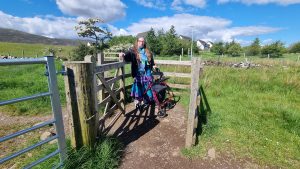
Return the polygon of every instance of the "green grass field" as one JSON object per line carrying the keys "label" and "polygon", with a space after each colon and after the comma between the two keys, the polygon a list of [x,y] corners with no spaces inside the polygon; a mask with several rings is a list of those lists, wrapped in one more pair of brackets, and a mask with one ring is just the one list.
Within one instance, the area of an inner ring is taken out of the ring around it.
{"label": "green grass field", "polygon": [[48,53],[49,48],[53,49],[56,51],[56,55],[57,57],[62,59],[65,60],[69,57],[74,46],[64,46],[54,45],[36,44],[14,43],[0,42],[0,56],[9,56],[7,55],[18,57],[42,57],[50,54]]}
{"label": "green grass field", "polygon": [[[48,91],[48,87],[47,76],[45,76],[45,65],[21,65],[16,66],[15,65],[11,66],[0,66],[0,101],[3,101],[32,95]],[[48,97],[43,97],[38,99],[26,101],[0,107],[0,111],[6,113],[13,115],[28,115],[43,114],[47,114],[51,111],[50,98]],[[61,102],[64,107],[65,104],[65,96],[63,76],[59,75],[57,76]],[[62,62],[58,61],[57,60],[56,65],[57,70],[60,70]]]}
{"label": "green grass field", "polygon": [[203,134],[199,136],[199,144],[190,150],[183,151],[187,156],[204,156],[208,149],[212,147],[216,148],[220,156],[224,153],[229,151],[241,158],[250,158],[262,165],[267,165],[288,168],[300,168],[300,127],[300,67],[278,67],[247,69],[234,69],[226,67],[206,67],[204,75],[201,80],[205,92],[212,111],[208,116],[208,120],[207,124],[203,126]]}

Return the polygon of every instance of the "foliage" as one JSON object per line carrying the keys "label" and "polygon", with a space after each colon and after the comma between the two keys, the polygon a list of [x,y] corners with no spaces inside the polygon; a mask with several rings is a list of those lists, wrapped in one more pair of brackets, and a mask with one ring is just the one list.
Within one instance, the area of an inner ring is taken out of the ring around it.
{"label": "foliage", "polygon": [[241,55],[242,49],[239,43],[236,43],[235,41],[231,41],[233,42],[227,43],[225,44],[226,54],[230,55],[231,56],[236,57]]}
{"label": "foliage", "polygon": [[146,38],[147,45],[152,52],[156,55],[159,55],[161,51],[162,47],[161,43],[160,43],[159,39],[155,34],[155,32],[153,28],[151,28],[149,32],[148,30],[148,32],[145,38]]}
{"label": "foliage", "polygon": [[93,53],[93,48],[90,47],[85,44],[80,44],[79,46],[73,49],[72,54],[69,59],[69,60],[76,61],[83,61],[85,56],[88,55],[92,55]]}
{"label": "foliage", "polygon": [[122,147],[121,143],[117,140],[116,139],[107,137],[107,138],[102,139],[95,147],[94,151],[89,149],[89,148],[84,147],[77,151],[76,150],[72,150],[68,153],[69,157],[64,166],[65,169],[71,169],[75,168],[82,169],[113,169],[118,167],[120,159],[121,159],[121,151]]}
{"label": "foliage", "polygon": [[108,43],[110,47],[112,46],[116,46],[128,44],[134,44],[134,43],[136,39],[136,38],[130,35],[128,36],[115,36],[111,38],[113,39],[110,39]]}
{"label": "foliage", "polygon": [[256,56],[260,54],[261,53],[261,49],[259,37],[258,39],[257,37],[247,49],[247,55],[254,56]]}
{"label": "foliage", "polygon": [[215,42],[210,51],[218,55],[221,55],[225,53],[225,49],[224,44],[223,42],[217,42],[216,44]]}
{"label": "foliage", "polygon": [[289,52],[292,53],[300,53],[300,42],[298,42],[293,44],[292,44],[289,49]]}
{"label": "foliage", "polygon": [[110,39],[112,35],[112,33],[108,31],[108,29],[104,27],[102,28],[98,26],[95,25],[103,22],[101,19],[97,18],[89,18],[89,19],[81,21],[78,24],[75,28],[79,37],[85,37],[90,38],[95,40],[95,48],[101,50],[102,50],[107,46],[104,44],[105,40]]}
{"label": "foliage", "polygon": [[162,49],[161,54],[164,55],[168,55],[170,56],[175,54],[178,55],[182,52],[181,51],[180,47],[177,42],[178,37],[176,33],[175,27],[172,25],[169,31],[166,32],[162,39]]}
{"label": "foliage", "polygon": [[281,41],[277,41],[269,45],[264,46],[261,51],[262,55],[265,55],[265,57],[269,55],[272,58],[277,58],[282,56],[286,49],[285,49],[284,45]]}

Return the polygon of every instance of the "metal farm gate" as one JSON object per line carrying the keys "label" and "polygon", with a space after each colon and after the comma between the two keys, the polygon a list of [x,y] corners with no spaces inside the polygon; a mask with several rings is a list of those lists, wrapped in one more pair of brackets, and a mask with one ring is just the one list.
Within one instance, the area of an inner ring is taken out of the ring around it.
{"label": "metal farm gate", "polygon": [[26,148],[0,159],[0,164],[1,164],[36,148],[55,139],[59,140],[58,141],[58,149],[55,151],[47,155],[24,167],[25,168],[31,168],[36,165],[60,153],[60,163],[56,166],[58,167],[62,166],[63,162],[66,158],[67,154],[66,153],[66,148],[65,134],[64,130],[62,112],[61,108],[58,88],[57,81],[54,57],[52,56],[46,56],[48,57],[33,59],[4,59],[0,60],[0,66],[19,65],[41,64],[45,64],[47,70],[46,74],[48,78],[48,92],[33,95],[0,102],[0,106],[11,104],[19,102],[24,101],[35,99],[42,97],[50,96],[52,110],[54,117],[53,119],[42,123],[37,125],[30,128],[24,129],[12,134],[10,134],[0,138],[0,143],[4,142],[11,139],[29,132],[51,124],[55,124],[56,131],[56,135],[50,137],[45,140],[39,142]]}

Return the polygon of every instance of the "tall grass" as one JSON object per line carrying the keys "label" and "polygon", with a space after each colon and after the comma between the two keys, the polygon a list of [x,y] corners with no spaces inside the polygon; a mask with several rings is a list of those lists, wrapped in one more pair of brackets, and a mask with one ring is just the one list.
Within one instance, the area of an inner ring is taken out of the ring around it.
{"label": "tall grass", "polygon": [[226,67],[206,67],[201,82],[204,87],[212,112],[208,118],[208,122],[203,129],[203,134],[199,136],[199,145],[184,153],[189,156],[204,156],[206,151],[211,147],[216,147],[220,156],[229,151],[241,158],[253,158],[258,164],[275,166],[287,168],[300,168],[300,84],[300,67],[279,67],[251,69],[234,69]]}
{"label": "tall grass", "polygon": [[[70,146],[70,141],[68,138],[67,141],[68,148],[67,155],[67,159],[63,163],[62,168],[67,169],[113,169],[118,168],[122,156],[123,146],[117,139],[110,137],[104,137],[96,144],[94,150],[89,149],[91,148],[83,147],[78,150],[72,149]],[[20,156],[15,159],[0,165],[0,167],[10,167],[15,165],[15,168],[22,168],[27,165],[53,152],[57,149],[57,144],[46,144],[39,147],[25,154]],[[56,167],[60,163],[59,154],[52,157],[34,167],[38,169],[46,169]],[[36,137],[32,137],[28,142],[27,145],[31,145],[38,142],[40,140]],[[29,157],[28,154],[32,154]]]}

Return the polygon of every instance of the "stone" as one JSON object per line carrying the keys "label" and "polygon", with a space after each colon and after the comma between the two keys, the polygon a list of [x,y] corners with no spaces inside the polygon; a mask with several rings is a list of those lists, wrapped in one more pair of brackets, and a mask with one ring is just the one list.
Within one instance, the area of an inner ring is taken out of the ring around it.
{"label": "stone", "polygon": [[156,156],[155,155],[154,153],[150,153],[150,157],[152,158]]}
{"label": "stone", "polygon": [[208,150],[208,157],[211,159],[215,159],[216,157],[215,152],[215,148],[212,148]]}
{"label": "stone", "polygon": [[40,140],[43,140],[41,141],[45,140],[50,137],[54,135],[51,133],[52,132],[47,131],[45,132],[40,136]]}

